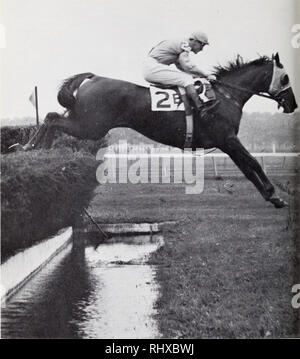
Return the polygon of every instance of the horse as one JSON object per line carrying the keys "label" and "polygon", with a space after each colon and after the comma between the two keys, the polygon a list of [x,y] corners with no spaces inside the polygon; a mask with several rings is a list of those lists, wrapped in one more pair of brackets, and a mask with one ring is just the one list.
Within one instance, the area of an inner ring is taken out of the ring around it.
{"label": "horse", "polygon": [[[33,137],[22,149],[27,150],[36,148],[42,140],[50,147],[54,131],[58,130],[81,139],[99,140],[105,136],[109,130],[118,127],[128,127],[159,143],[178,148],[184,149],[186,130],[186,121],[184,112],[152,111],[149,88],[120,80],[97,76],[91,73],[84,73],[73,76],[64,81],[58,93],[58,101],[66,110],[63,115],[52,111],[46,115],[44,122]],[[288,206],[286,202],[278,196],[273,185],[258,162],[247,150],[239,140],[238,135],[243,106],[254,95],[264,96],[277,102],[278,108],[283,107],[283,113],[293,113],[297,105],[288,75],[280,61],[279,54],[275,53],[272,57],[262,56],[252,61],[244,62],[240,55],[226,66],[216,66],[214,70],[216,80],[212,85],[219,103],[218,107],[209,112],[194,111],[194,133],[192,141],[192,149],[199,148],[207,149],[218,148],[229,156],[249,181],[251,181],[265,200],[271,203],[277,208]]]}

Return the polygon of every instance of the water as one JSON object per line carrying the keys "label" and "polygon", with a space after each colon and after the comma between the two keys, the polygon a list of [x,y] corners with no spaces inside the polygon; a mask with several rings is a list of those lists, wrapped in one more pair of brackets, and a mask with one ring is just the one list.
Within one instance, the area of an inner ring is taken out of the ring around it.
{"label": "water", "polygon": [[2,313],[1,334],[3,338],[156,338],[160,337],[155,318],[156,311],[154,307],[159,291],[158,285],[155,281],[155,266],[145,264],[149,254],[163,244],[162,236],[138,236],[123,238],[119,237],[113,238],[108,242],[97,247],[89,245],[84,245],[82,241],[67,247],[44,268],[2,307]]}

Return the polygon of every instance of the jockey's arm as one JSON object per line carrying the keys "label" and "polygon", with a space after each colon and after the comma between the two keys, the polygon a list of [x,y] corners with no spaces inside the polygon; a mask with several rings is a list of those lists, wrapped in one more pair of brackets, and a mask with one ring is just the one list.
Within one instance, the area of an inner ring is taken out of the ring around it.
{"label": "jockey's arm", "polygon": [[194,64],[189,55],[189,52],[184,51],[179,55],[178,60],[176,64],[176,67],[181,70],[188,73],[198,76],[203,77],[207,77],[208,75],[203,72],[196,64]]}

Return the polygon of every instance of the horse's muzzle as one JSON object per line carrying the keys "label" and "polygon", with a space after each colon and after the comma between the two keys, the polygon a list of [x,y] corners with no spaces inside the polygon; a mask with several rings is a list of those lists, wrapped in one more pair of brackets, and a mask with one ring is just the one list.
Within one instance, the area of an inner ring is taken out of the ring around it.
{"label": "horse's muzzle", "polygon": [[286,113],[293,113],[298,107],[292,88],[288,88],[277,95],[276,100],[278,104],[278,108],[283,107],[283,112]]}

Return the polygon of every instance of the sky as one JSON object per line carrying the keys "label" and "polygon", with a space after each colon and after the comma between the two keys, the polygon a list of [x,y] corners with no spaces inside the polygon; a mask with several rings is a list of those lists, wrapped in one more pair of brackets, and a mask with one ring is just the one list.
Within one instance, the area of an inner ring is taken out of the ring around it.
{"label": "sky", "polygon": [[[208,34],[210,45],[195,57],[195,61],[204,71],[209,71],[218,63],[225,64],[240,54],[247,60],[256,59],[260,54],[270,56],[279,50],[281,60],[292,80],[292,85],[299,103],[300,88],[296,84],[296,57],[299,58],[300,48],[294,48],[291,43],[293,35],[292,30],[293,25],[300,22],[296,15],[296,0],[125,0],[0,0],[1,8],[0,26],[1,58],[0,63],[1,89],[0,118],[35,116],[35,110],[28,99],[35,86],[38,86],[39,98],[39,111],[42,119],[48,111],[62,111],[56,99],[58,88],[62,80],[77,73],[92,72],[98,75],[116,78],[146,85],[142,75],[142,66],[143,60],[153,45],[166,38],[183,37],[188,36],[194,29],[200,29]],[[265,99],[254,97],[245,106],[244,111],[277,112],[277,105]]]}

